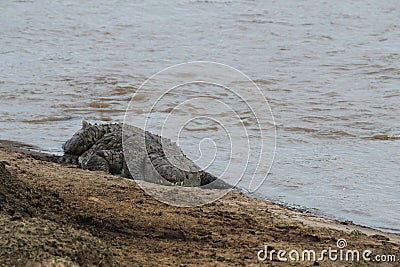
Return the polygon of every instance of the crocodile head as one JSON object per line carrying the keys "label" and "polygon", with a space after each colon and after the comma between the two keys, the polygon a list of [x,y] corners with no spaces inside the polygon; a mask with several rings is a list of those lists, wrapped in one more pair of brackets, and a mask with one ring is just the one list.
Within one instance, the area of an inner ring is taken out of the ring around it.
{"label": "crocodile head", "polygon": [[98,125],[93,125],[89,123],[86,121],[82,121],[82,128],[73,135],[63,146],[64,153],[67,154],[75,155],[79,156],[89,149],[96,141],[92,132],[96,133],[95,129],[91,129],[96,127]]}

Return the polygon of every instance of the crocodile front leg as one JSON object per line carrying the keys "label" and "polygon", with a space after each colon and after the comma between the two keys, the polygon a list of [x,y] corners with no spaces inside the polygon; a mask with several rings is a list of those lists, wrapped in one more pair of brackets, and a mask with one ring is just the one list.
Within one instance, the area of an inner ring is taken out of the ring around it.
{"label": "crocodile front leg", "polygon": [[88,157],[85,161],[81,161],[81,167],[84,169],[95,170],[99,170],[108,172],[112,174],[121,174],[122,172],[124,161],[123,152],[117,152],[113,150],[99,150],[93,154]]}

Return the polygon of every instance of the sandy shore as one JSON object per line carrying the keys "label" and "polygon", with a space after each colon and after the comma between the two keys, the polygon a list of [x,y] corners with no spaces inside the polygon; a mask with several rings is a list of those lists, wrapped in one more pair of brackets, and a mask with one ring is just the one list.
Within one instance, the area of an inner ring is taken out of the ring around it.
{"label": "sandy shore", "polygon": [[[349,223],[325,219],[291,211],[274,204],[250,198],[237,191],[232,191],[218,201],[201,207],[189,208],[174,207],[159,202],[144,193],[134,181],[100,172],[93,172],[55,163],[57,157],[30,152],[12,145],[3,143],[0,147],[0,230],[0,262],[2,266],[190,266],[314,266],[394,266],[400,264],[400,236],[381,232]],[[337,239],[345,239],[348,245],[341,251],[356,250],[360,251],[360,261],[331,260],[326,254],[323,260],[318,259],[322,251],[330,248],[338,250]],[[367,257],[373,260],[375,255],[395,255],[397,263],[368,262],[362,259],[362,254],[366,249],[373,253]],[[259,251],[266,247],[270,250],[285,250],[288,262],[280,261],[275,253],[273,259],[259,260],[257,254],[263,259],[265,253]],[[316,260],[301,260],[303,250],[314,250],[318,256]],[[300,253],[300,261],[291,261],[288,254],[293,249]]]}

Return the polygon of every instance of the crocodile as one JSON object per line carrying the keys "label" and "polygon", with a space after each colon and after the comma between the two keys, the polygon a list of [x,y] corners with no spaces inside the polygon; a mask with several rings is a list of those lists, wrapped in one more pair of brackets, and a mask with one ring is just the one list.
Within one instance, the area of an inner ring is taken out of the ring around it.
{"label": "crocodile", "polygon": [[78,164],[81,168],[91,170],[100,170],[132,179],[137,179],[165,185],[198,186],[205,186],[205,188],[209,188],[230,189],[229,185],[219,180],[213,175],[203,170],[192,161],[186,157],[180,148],[171,140],[143,130],[137,127],[120,123],[98,124],[93,124],[83,121],[82,128],[75,133],[63,146],[64,154],[61,161],[65,163]]}

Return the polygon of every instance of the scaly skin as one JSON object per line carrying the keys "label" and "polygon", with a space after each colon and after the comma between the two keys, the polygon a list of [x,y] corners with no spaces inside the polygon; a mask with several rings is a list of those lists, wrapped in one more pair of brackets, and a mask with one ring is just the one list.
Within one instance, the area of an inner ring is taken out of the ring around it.
{"label": "scaly skin", "polygon": [[[83,121],[83,127],[77,132],[63,146],[64,151],[63,162],[78,164],[84,169],[95,170],[100,170],[123,176],[129,178],[139,179],[161,184],[175,184],[185,186],[201,186],[206,185],[216,180],[216,177],[202,170],[183,154],[180,148],[170,140],[142,130],[133,126],[127,126],[122,130],[123,124],[110,124],[92,125]],[[218,182],[216,187],[225,189],[230,187],[222,182]],[[126,151],[127,159],[124,158],[123,147],[123,138]],[[127,167],[126,161],[130,163]]]}
{"label": "scaly skin", "polygon": [[67,163],[78,164],[78,157],[88,150],[97,142],[102,139],[104,135],[112,132],[122,130],[122,124],[112,124],[92,125],[83,120],[82,128],[78,131],[63,145],[64,155],[62,161]]}

